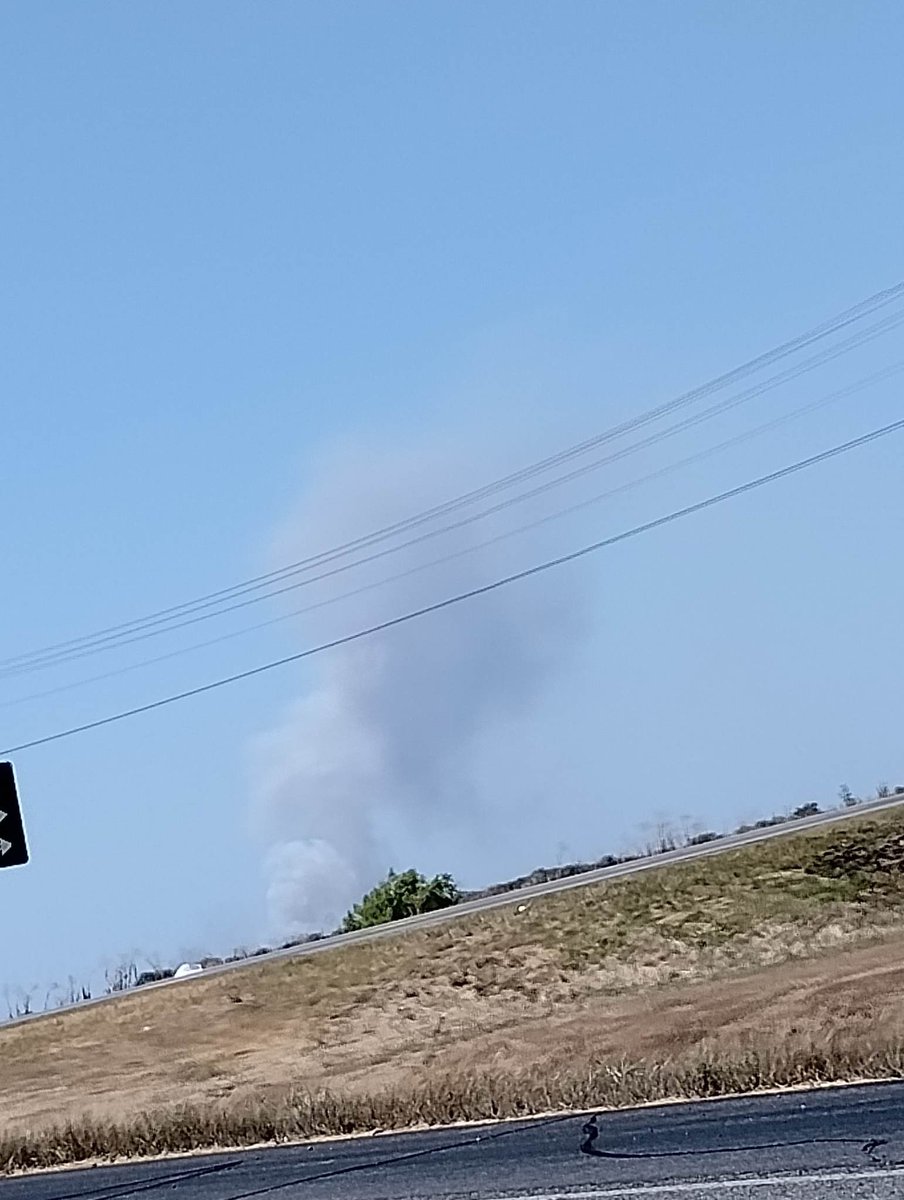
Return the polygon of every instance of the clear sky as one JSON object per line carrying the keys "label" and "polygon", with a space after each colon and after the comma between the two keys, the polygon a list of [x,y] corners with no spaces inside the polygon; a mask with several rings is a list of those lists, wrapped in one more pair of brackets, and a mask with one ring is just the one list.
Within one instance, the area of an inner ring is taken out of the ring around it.
{"label": "clear sky", "polygon": [[[61,4],[32,0],[0,8],[2,404],[0,657],[9,657],[181,602],[319,551],[605,429],[733,366],[904,277],[904,14],[899,3],[478,2]],[[1,983],[13,989],[91,976],[123,955],[164,960],[266,940],[319,920],[321,887],[336,904],[388,865],[450,871],[470,887],[557,860],[638,846],[662,818],[720,827],[805,801],[904,781],[901,723],[902,441],[900,436],[452,615],[131,720],[15,756],[34,862],[0,874]],[[0,679],[0,746],[19,743],[261,662],[664,512],[904,415],[898,376],[724,453],[503,544],[312,613],[82,687],[58,688],[288,612],[306,599],[298,593],[60,668]],[[904,337],[899,330],[677,439],[528,506],[533,517],[643,474],[904,359]],[[505,529],[499,522],[399,555],[394,570]],[[358,583],[355,573],[317,585],[325,599]]]}

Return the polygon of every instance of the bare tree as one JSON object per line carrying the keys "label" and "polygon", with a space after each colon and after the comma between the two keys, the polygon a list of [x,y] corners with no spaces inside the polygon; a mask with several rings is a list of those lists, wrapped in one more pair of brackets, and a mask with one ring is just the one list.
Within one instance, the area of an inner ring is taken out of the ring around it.
{"label": "bare tree", "polygon": [[108,968],[105,972],[106,987],[105,991],[109,994],[119,993],[133,988],[136,984],[138,976],[137,966],[134,960],[125,959],[112,968]]}
{"label": "bare tree", "polygon": [[34,985],[29,989],[17,988],[11,993],[8,988],[4,988],[4,997],[8,1012],[9,1019],[12,1020],[29,1015],[34,1011],[33,1002]]}
{"label": "bare tree", "polygon": [[842,784],[839,789],[839,798],[845,807],[851,807],[856,806],[859,802],[858,798],[854,796],[847,784]]}

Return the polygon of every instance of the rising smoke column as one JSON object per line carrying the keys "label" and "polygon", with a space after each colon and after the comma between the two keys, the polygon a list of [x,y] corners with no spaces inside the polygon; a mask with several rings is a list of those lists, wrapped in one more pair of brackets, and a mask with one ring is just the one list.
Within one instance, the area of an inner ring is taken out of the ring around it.
{"label": "rising smoke column", "polygon": [[[585,627],[587,587],[573,572],[518,584],[313,659],[314,681],[276,725],[255,741],[256,817],[268,843],[266,862],[268,911],[274,933],[328,930],[390,866],[405,867],[394,852],[392,832],[404,828],[409,842],[437,845],[445,834],[479,829],[481,838],[501,836],[511,800],[480,776],[478,747],[498,725],[528,714],[580,641]],[[506,471],[510,464],[477,462],[473,450],[443,438],[441,448],[409,447],[403,452],[370,446],[336,452],[324,466],[279,540],[279,562],[302,557],[445,500]],[[533,535],[480,550],[298,619],[299,645],[330,638],[484,582],[534,561],[552,547]],[[514,514],[459,530],[295,594],[302,604],[406,570],[442,554],[469,548],[531,514],[521,507]]]}

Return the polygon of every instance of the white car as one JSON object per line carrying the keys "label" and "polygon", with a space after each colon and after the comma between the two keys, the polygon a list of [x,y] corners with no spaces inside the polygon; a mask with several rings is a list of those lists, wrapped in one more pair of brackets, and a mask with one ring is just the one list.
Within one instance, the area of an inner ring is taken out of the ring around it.
{"label": "white car", "polygon": [[193,963],[182,963],[175,971],[173,977],[175,979],[182,978],[200,973],[202,973],[204,969],[201,964]]}

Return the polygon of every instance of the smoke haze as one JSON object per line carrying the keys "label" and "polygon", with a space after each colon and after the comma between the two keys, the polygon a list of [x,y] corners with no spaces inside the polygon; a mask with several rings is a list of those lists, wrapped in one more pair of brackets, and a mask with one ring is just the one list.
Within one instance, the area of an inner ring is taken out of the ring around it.
{"label": "smoke haze", "polygon": [[[266,840],[267,903],[273,932],[333,930],[347,909],[390,868],[452,869],[440,856],[447,845],[502,836],[512,813],[512,795],[485,771],[481,751],[500,729],[527,719],[573,654],[587,627],[587,585],[576,572],[515,585],[313,659],[310,685],[272,729],[255,740],[256,818]],[[491,463],[470,445],[446,438],[393,450],[374,444],[341,448],[330,455],[277,540],[276,561],[298,559],[448,499],[525,461]],[[306,605],[413,568],[451,551],[461,556],[298,618],[301,646],[328,639],[519,569],[550,548],[549,534],[533,534],[476,550],[477,544],[531,515],[521,506],[515,514],[476,523],[295,593]],[[399,838],[421,856],[415,863],[397,861]]]}

